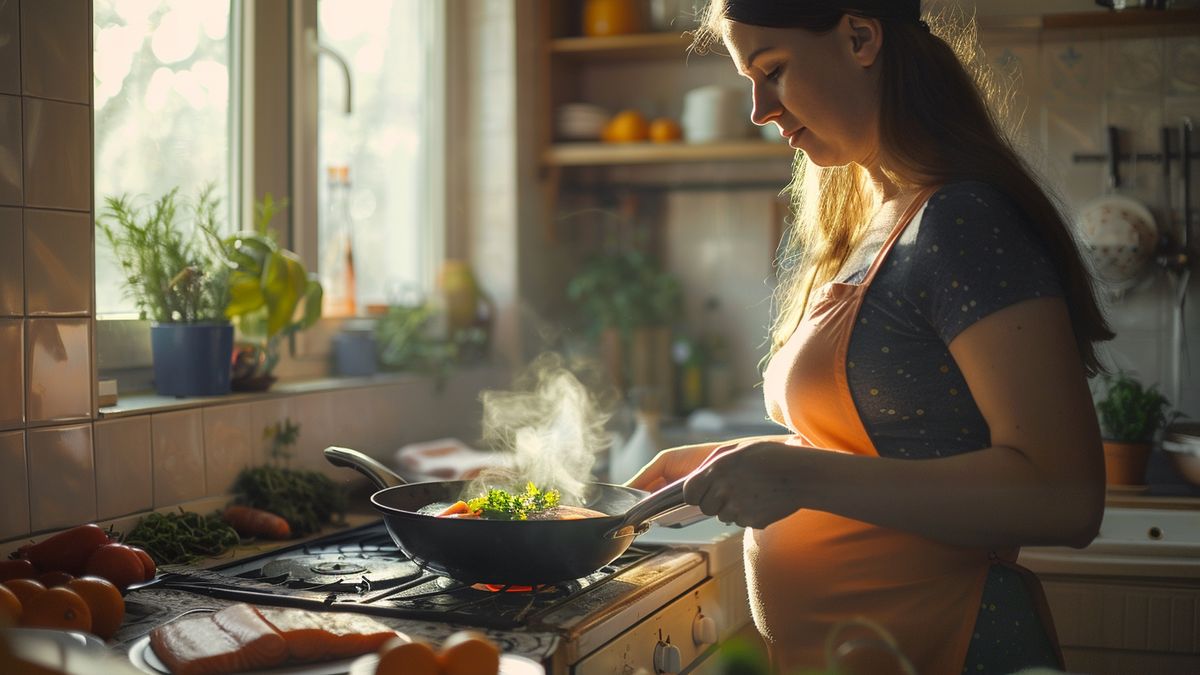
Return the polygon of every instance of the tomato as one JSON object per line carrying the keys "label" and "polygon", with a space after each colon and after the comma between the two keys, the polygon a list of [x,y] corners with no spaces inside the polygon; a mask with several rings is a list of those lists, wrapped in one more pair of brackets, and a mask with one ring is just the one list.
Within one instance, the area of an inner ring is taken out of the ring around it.
{"label": "tomato", "polygon": [[37,575],[36,569],[30,561],[26,560],[7,560],[5,561],[0,561],[0,583],[13,579],[32,578]]}
{"label": "tomato", "polygon": [[36,576],[35,579],[41,583],[47,588],[49,588],[66,585],[71,580],[75,578],[72,574],[61,571],[46,572]]}
{"label": "tomato", "polygon": [[141,560],[132,548],[121,544],[111,543],[97,548],[88,560],[85,569],[87,574],[104,578],[116,585],[122,591],[132,584],[140,582],[144,579],[145,569]]}
{"label": "tomato", "polygon": [[129,546],[141,560],[144,569],[143,580],[148,581],[154,579],[156,574],[156,565],[152,557],[144,550],[135,546]]}
{"label": "tomato", "polygon": [[76,575],[82,574],[89,558],[95,550],[109,542],[108,534],[96,524],[86,524],[67,530],[30,546],[24,550],[24,557],[41,571],[63,571]]}

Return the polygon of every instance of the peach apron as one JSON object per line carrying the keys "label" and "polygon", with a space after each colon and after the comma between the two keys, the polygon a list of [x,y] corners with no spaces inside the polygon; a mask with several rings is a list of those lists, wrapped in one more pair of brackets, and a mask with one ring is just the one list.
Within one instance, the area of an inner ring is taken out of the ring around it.
{"label": "peach apron", "polygon": [[[979,610],[983,587],[991,562],[1016,560],[1016,550],[999,552],[947,545],[916,535],[814,510],[801,510],[763,530],[746,530],[744,552],[754,622],[769,646],[774,668],[785,673],[824,666],[824,642],[833,625],[860,616],[881,625],[896,638],[899,649],[923,675],[960,674]],[[861,284],[830,283],[813,291],[807,312],[789,340],[772,359],[764,377],[764,393],[771,418],[795,431],[795,444],[868,456],[878,456],[858,413],[848,384],[847,353],[852,330],[867,290],[892,246],[935,190],[930,189],[919,195],[897,222]]]}

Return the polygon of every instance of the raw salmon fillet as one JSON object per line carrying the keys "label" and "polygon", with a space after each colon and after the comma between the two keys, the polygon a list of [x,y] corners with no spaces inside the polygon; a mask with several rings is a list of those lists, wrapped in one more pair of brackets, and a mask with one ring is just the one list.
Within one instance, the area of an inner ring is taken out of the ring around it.
{"label": "raw salmon fillet", "polygon": [[261,615],[286,641],[290,658],[296,661],[312,661],[343,658],[369,653],[377,650],[386,642],[397,635],[394,630],[369,617],[339,612],[313,612],[295,609],[260,608]]}
{"label": "raw salmon fillet", "polygon": [[155,654],[170,670],[173,675],[215,675],[238,672],[247,668],[248,664],[241,647],[232,635],[223,630],[214,620],[212,615],[196,618],[179,620],[156,628],[150,633],[150,642]]}
{"label": "raw salmon fillet", "polygon": [[250,669],[260,669],[272,667],[282,664],[287,660],[289,652],[287,642],[259,613],[253,606],[246,604],[236,604],[216,612],[212,617],[214,622],[237,642],[244,661]]}

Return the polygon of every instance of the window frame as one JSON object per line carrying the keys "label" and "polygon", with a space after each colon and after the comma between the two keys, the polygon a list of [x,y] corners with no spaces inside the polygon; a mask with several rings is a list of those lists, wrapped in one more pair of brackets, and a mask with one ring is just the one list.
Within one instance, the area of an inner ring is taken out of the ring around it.
{"label": "window frame", "polygon": [[[316,36],[318,0],[301,0],[287,3],[234,0],[231,11],[241,15],[231,22],[231,72],[238,73],[238,86],[233,86],[230,99],[231,157],[231,207],[244,223],[253,223],[255,198],[268,193],[289,199],[289,207],[273,224],[277,237],[298,255],[312,273],[318,271],[318,182],[321,178],[317,162],[318,134],[318,54],[308,40],[309,30]],[[436,272],[447,251],[446,176],[449,40],[433,40],[427,64],[430,108],[423,131],[428,144],[425,196],[427,221],[434,230],[424,241],[421,276],[425,288],[432,291]],[[148,332],[149,321],[116,318],[97,320],[96,379],[118,378],[121,391],[142,391],[150,388],[152,361],[148,339],[131,341],[128,337]],[[331,341],[343,320],[323,319],[315,327],[293,336],[291,347],[276,371],[282,379],[327,376]],[[429,3],[426,34],[447,35],[446,2]]]}

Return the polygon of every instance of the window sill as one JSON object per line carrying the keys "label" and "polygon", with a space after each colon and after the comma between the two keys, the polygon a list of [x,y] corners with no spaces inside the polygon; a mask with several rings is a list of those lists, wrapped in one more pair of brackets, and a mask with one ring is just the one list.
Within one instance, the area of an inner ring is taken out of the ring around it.
{"label": "window sill", "polygon": [[[383,373],[367,377],[330,377],[278,382],[267,392],[237,392],[222,396],[177,398],[147,393],[136,393],[122,396],[116,405],[99,407],[97,419],[104,420],[156,413],[225,405],[329,391],[386,386],[405,383],[429,383],[432,376],[408,372],[392,373]],[[499,369],[499,365],[486,362],[462,367],[450,374],[449,379],[467,378],[484,380]]]}

